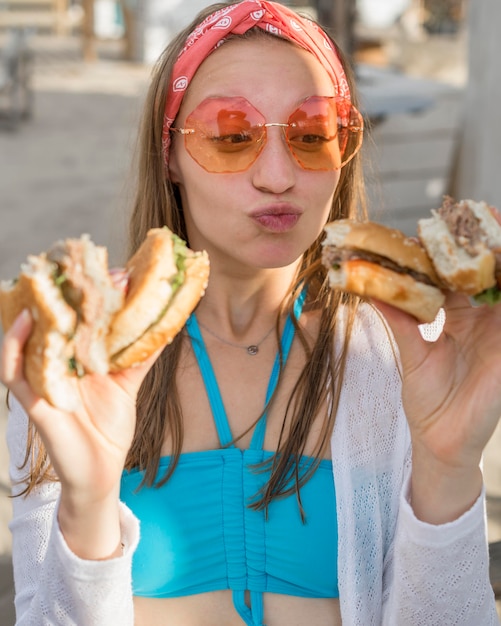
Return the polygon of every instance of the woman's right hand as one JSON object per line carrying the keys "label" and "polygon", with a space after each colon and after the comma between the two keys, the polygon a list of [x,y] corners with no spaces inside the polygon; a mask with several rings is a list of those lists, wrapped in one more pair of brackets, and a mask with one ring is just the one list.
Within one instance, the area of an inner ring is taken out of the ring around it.
{"label": "woman's right hand", "polygon": [[[100,516],[117,515],[120,479],[128,451],[134,434],[136,415],[136,397],[142,381],[158,356],[160,351],[139,366],[105,376],[90,374],[74,379],[81,401],[81,408],[73,413],[67,413],[56,408],[34,393],[24,376],[23,347],[30,334],[33,322],[29,313],[24,310],[5,335],[0,356],[0,379],[11,391],[23,407],[39,433],[61,485],[60,523],[63,527],[62,518],[70,524],[76,520],[99,523]],[[78,535],[80,523],[74,523],[73,527]],[[96,559],[102,550],[96,550]]]}

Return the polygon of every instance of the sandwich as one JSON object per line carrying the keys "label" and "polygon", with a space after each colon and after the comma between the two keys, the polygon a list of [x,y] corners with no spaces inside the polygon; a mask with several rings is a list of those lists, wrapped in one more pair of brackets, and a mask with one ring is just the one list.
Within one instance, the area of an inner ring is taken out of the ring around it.
{"label": "sandwich", "polygon": [[88,235],[59,241],[46,252],[39,255],[30,255],[23,265],[17,278],[0,284],[0,318],[4,331],[8,330],[22,309],[29,309],[33,319],[33,328],[24,348],[24,365],[26,378],[35,392],[54,406],[67,411],[74,411],[81,405],[76,382],[79,377],[94,373],[103,375],[139,364],[160,348],[170,343],[180,330],[205,291],[209,273],[209,262],[206,252],[193,252],[166,227],[149,230],[145,240],[123,269],[109,270],[107,248],[93,244]]}
{"label": "sandwich", "polygon": [[79,239],[69,239],[57,242],[49,251],[36,256],[31,254],[23,265],[17,279],[0,283],[0,313],[3,328],[6,332],[23,309],[29,309],[33,318],[33,328],[24,350],[25,375],[32,388],[55,406],[72,411],[78,406],[72,379],[87,372],[107,373],[108,369],[108,358],[105,340],[107,330],[113,316],[123,304],[125,294],[115,287],[107,270],[108,263],[107,250],[103,247],[94,245],[88,236],[84,235]]}
{"label": "sandwich", "polygon": [[486,202],[476,202],[472,200],[462,200],[456,203],[451,197],[446,196],[441,207],[432,211],[432,216],[418,221],[418,237],[432,259],[437,273],[450,291],[466,294],[473,297],[474,301],[492,303],[501,301],[501,225],[494,216],[492,208]]}
{"label": "sandwich", "polygon": [[110,356],[110,370],[115,371],[127,368],[143,361],[160,347],[171,343],[183,326],[205,292],[209,276],[209,260],[206,251],[195,252],[189,249],[185,242],[165,228],[151,229],[142,245],[126,264],[126,270],[128,279],[127,292],[124,304],[113,317],[107,339],[107,349]]}
{"label": "sandwich", "polygon": [[404,235],[401,231],[373,222],[359,222],[347,219],[341,219],[328,223],[325,227],[325,237],[323,241],[322,262],[327,267],[329,284],[332,288],[355,294],[362,297],[373,298],[389,304],[413,316],[420,322],[429,322],[433,321],[444,302],[443,286],[426,251],[418,241]]}

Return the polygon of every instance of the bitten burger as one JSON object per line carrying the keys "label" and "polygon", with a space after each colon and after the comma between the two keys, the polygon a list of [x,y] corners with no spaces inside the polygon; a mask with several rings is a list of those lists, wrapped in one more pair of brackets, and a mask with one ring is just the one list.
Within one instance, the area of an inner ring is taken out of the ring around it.
{"label": "bitten burger", "polygon": [[76,379],[87,374],[122,370],[142,362],[163,346],[168,344],[180,330],[204,293],[209,278],[209,261],[206,252],[194,252],[167,228],[156,228],[149,231],[145,240],[123,269],[116,271],[109,271],[107,249],[102,246],[96,246],[87,235],[74,239],[61,240],[45,253],[28,257],[16,279],[2,282],[0,286],[0,315],[3,328],[6,332],[23,309],[29,309],[33,319],[33,327],[24,349],[24,373],[33,390],[54,406],[69,411],[77,409],[80,403]]}
{"label": "bitten burger", "polygon": [[441,207],[432,211],[432,216],[418,221],[418,237],[433,261],[436,271],[449,290],[469,295],[479,302],[495,303],[501,301],[501,226],[495,216],[494,210],[487,203],[470,200],[463,200],[456,202],[450,197],[445,197]]}
{"label": "bitten burger", "polygon": [[421,322],[430,322],[434,320],[445,299],[441,282],[429,257],[420,243],[399,231],[374,222],[359,222],[347,219],[339,219],[324,226],[326,235],[323,244],[323,263],[328,269],[330,287],[366,297],[378,299],[408,313]]}

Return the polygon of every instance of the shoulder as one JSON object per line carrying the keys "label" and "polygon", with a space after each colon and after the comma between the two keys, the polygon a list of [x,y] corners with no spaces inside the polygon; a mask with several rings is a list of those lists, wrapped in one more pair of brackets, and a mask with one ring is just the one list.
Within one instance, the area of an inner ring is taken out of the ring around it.
{"label": "shoulder", "polygon": [[392,463],[391,459],[401,460],[407,445],[407,425],[402,407],[400,362],[397,347],[392,335],[384,319],[379,312],[370,305],[362,304],[357,311],[353,323],[348,345],[347,355],[340,392],[340,398],[336,419],[335,432],[338,444],[343,446],[347,455],[356,459],[356,463],[364,465],[370,462],[385,466]]}
{"label": "shoulder", "polygon": [[373,306],[362,302],[353,313],[346,307],[340,308],[337,321],[336,346],[338,350],[347,342],[348,361],[354,362],[359,361],[366,366],[370,364],[385,362],[392,368],[398,367],[398,350],[391,331],[384,318]]}

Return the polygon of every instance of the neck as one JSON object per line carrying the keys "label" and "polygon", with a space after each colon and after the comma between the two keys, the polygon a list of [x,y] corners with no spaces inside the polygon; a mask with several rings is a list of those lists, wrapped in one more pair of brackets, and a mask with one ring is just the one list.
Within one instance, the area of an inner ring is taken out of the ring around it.
{"label": "neck", "polygon": [[295,276],[295,271],[286,273],[281,269],[268,272],[268,276],[253,280],[229,280],[224,277],[211,275],[206,293],[198,305],[196,313],[199,321],[225,339],[243,345],[248,345],[258,342],[274,325],[283,301],[286,297]]}

